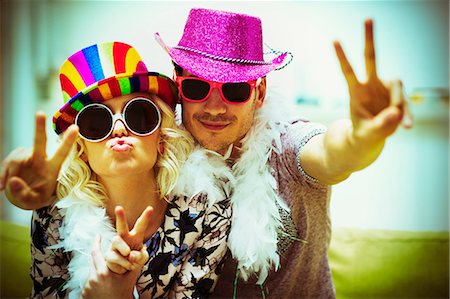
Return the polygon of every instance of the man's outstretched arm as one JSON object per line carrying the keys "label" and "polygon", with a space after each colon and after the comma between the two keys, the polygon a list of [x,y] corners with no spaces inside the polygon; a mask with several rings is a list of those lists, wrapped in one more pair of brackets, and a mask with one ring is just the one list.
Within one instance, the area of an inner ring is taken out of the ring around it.
{"label": "man's outstretched arm", "polygon": [[408,128],[412,126],[412,121],[403,92],[402,84],[399,80],[384,84],[379,78],[377,74],[372,20],[366,20],[365,25],[365,61],[367,77],[367,82],[359,82],[339,42],[334,42],[334,46],[344,75],[347,82],[350,96],[350,120],[340,120],[333,123],[325,134],[315,136],[304,146],[299,156],[302,168],[311,176],[326,184],[335,184],[344,180],[353,172],[363,169],[375,161],[380,154],[388,137],[393,134],[399,125],[403,122],[404,127]]}

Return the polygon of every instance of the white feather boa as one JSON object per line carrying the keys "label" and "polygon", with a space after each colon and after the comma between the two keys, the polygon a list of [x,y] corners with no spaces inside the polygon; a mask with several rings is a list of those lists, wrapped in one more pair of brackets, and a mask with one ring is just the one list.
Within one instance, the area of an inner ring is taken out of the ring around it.
{"label": "white feather boa", "polygon": [[232,190],[231,189],[235,184],[235,180],[232,172],[225,162],[222,156],[215,152],[204,149],[199,146],[190,154],[188,160],[184,163],[181,174],[173,191],[175,195],[191,197],[203,192],[207,194],[208,198],[208,205],[210,206],[219,201],[229,197]]}
{"label": "white feather boa", "polygon": [[282,107],[281,100],[267,97],[262,108],[257,110],[253,126],[242,141],[241,148],[241,156],[232,167],[236,183],[233,187],[232,204],[233,209],[231,230],[229,238],[229,247],[233,256],[238,262],[238,271],[245,281],[252,274],[256,274],[258,278],[257,284],[263,283],[272,267],[277,270],[279,266],[279,257],[277,251],[278,233],[282,228],[281,220],[276,201],[283,209],[290,210],[278,196],[276,179],[272,176],[269,164],[269,159],[273,151],[281,154],[282,148],[280,137],[286,129],[286,122],[280,120],[287,119],[287,115]]}
{"label": "white feather boa", "polygon": [[[282,227],[281,221],[276,202],[285,209],[290,210],[277,195],[277,184],[270,171],[269,160],[273,150],[281,154],[282,149],[280,136],[285,130],[286,110],[282,108],[280,99],[272,99],[269,95],[261,109],[257,110],[253,126],[241,143],[242,154],[230,170],[226,163],[227,156],[223,157],[219,154],[197,147],[184,164],[173,194],[190,198],[200,193],[206,194],[210,205],[231,195],[233,212],[231,230],[228,242],[233,256],[238,262],[238,268],[241,276],[246,279],[253,274],[259,275],[258,283],[262,283],[266,278],[270,269],[279,267],[279,257],[277,253],[277,233]],[[65,287],[70,289],[69,298],[80,298],[82,290],[88,279],[92,263],[91,252],[94,240],[97,234],[102,236],[102,252],[106,253],[112,238],[116,233],[104,208],[95,206],[80,199],[67,197],[59,201],[57,205],[64,217],[60,233],[62,241],[58,246],[73,254],[68,267],[70,277]]]}
{"label": "white feather boa", "polygon": [[89,277],[92,262],[91,253],[94,241],[97,234],[101,236],[101,248],[104,255],[111,244],[111,240],[115,233],[115,229],[112,227],[110,219],[106,214],[105,208],[96,206],[93,204],[82,200],[66,197],[58,202],[56,206],[60,209],[60,213],[64,216],[62,225],[59,230],[62,241],[59,245],[66,251],[71,253],[71,259],[68,266],[68,270],[70,277],[65,286],[69,291],[69,299],[76,299],[81,298],[81,293]]}
{"label": "white feather boa", "polygon": [[[83,289],[89,277],[89,273],[92,266],[91,252],[96,235],[100,235],[103,255],[109,249],[113,236],[117,233],[112,225],[104,207],[100,207],[78,198],[67,197],[60,200],[56,205],[60,209],[60,213],[64,216],[62,225],[59,230],[62,241],[54,247],[63,247],[65,251],[70,252],[72,256],[68,266],[69,278],[65,288],[69,289],[69,298],[80,298]],[[228,186],[233,185],[233,176],[230,169],[226,166],[221,156],[213,152],[200,148],[196,148],[182,167],[178,181],[172,195],[192,197],[200,193],[207,194],[210,205],[227,197],[230,191]]]}
{"label": "white feather boa", "polygon": [[[278,196],[276,179],[272,176],[269,164],[269,159],[273,151],[282,153],[281,134],[285,132],[289,121],[296,118],[288,107],[283,96],[272,89],[271,94],[267,96],[263,106],[256,111],[253,125],[242,141],[241,148],[241,156],[232,167],[233,178],[229,179],[227,190],[231,190],[232,214],[232,222],[230,234],[228,240],[228,244],[234,259],[238,260],[238,270],[242,278],[247,280],[250,275],[254,274],[258,276],[258,284],[263,283],[271,268],[279,269],[279,257],[277,252],[278,232],[282,227],[280,216],[276,202],[285,210],[290,211],[287,206]],[[220,161],[212,154],[208,157],[214,159],[212,172],[225,172],[226,160],[231,152],[231,149]],[[182,127],[180,114],[178,109],[177,121]]]}

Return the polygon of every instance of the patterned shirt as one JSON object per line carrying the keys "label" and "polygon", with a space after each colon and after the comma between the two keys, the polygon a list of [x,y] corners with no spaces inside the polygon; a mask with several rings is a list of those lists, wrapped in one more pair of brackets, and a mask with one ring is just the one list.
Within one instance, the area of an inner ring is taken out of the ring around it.
{"label": "patterned shirt", "polygon": [[[209,207],[205,196],[199,195],[192,198],[184,197],[177,197],[173,198],[167,209],[164,222],[146,243],[150,259],[143,268],[136,284],[136,288],[140,296],[156,298],[200,298],[207,297],[214,289],[218,276],[218,266],[226,254],[226,238],[229,233],[231,221],[231,206],[228,200],[220,201]],[[32,264],[29,272],[34,284],[32,298],[42,298],[47,297],[64,298],[68,297],[68,291],[64,287],[70,275],[67,268],[72,255],[62,249],[53,249],[49,247],[61,242],[59,231],[63,221],[63,217],[58,208],[52,206],[38,210],[33,213],[31,234],[32,239],[31,246]]]}

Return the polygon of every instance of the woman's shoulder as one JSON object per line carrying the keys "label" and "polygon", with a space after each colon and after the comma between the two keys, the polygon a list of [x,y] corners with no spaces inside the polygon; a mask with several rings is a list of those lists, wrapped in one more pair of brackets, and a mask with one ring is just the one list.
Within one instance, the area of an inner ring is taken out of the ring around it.
{"label": "woman's shoulder", "polygon": [[54,245],[59,243],[61,238],[60,235],[60,229],[62,225],[64,217],[61,214],[59,208],[53,205],[33,211],[31,226],[31,242],[33,247],[43,252],[49,246]]}
{"label": "woman's shoulder", "polygon": [[42,225],[40,226],[48,227],[52,225],[53,226],[60,226],[62,222],[64,217],[63,216],[60,212],[60,208],[59,208],[54,204],[49,206],[38,209],[33,211],[32,216],[32,224],[39,223]]}

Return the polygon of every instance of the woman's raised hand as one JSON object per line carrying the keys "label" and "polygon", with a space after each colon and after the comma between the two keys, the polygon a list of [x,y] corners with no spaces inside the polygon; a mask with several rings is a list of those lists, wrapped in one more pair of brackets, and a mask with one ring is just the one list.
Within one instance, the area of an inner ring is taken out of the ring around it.
{"label": "woman's raised hand", "polygon": [[101,237],[97,236],[91,253],[92,257],[93,265],[90,272],[90,276],[83,289],[82,294],[82,298],[134,298],[133,293],[135,285],[140,273],[140,268],[139,268],[119,274],[114,272],[108,268],[106,259],[103,255],[101,249]]}
{"label": "woman's raised hand", "polygon": [[108,252],[105,257],[107,267],[112,271],[119,274],[122,274],[128,271],[140,268],[148,261],[149,256],[144,243],[145,234],[150,224],[150,218],[154,208],[148,207],[145,209],[137,220],[132,230],[130,232],[127,222],[125,211],[121,206],[117,206],[115,210],[116,218],[116,228],[118,235],[112,239],[111,249]]}
{"label": "woman's raised hand", "polygon": [[0,173],[0,191],[5,190],[6,196],[10,202],[20,208],[27,210],[32,210],[41,208],[52,204],[52,196],[55,192],[58,175],[61,167],[76,139],[78,132],[78,127],[75,125],[70,126],[64,134],[61,144],[53,156],[48,159],[46,149],[47,138],[45,128],[46,115],[40,111],[36,115],[36,123],[33,149],[27,149],[19,148],[12,151],[5,159],[2,163]]}
{"label": "woman's raised hand", "polygon": [[112,239],[111,247],[104,257],[101,250],[101,240],[99,235],[95,240],[92,252],[93,268],[91,269],[90,276],[83,290],[82,294],[82,298],[133,298],[133,291],[141,270],[149,258],[147,250],[143,243],[147,229],[150,224],[150,218],[153,211],[153,207],[147,207],[136,221],[132,230],[130,232],[127,222],[125,211],[121,206],[117,206],[115,210],[116,218],[116,228],[118,235]]}

